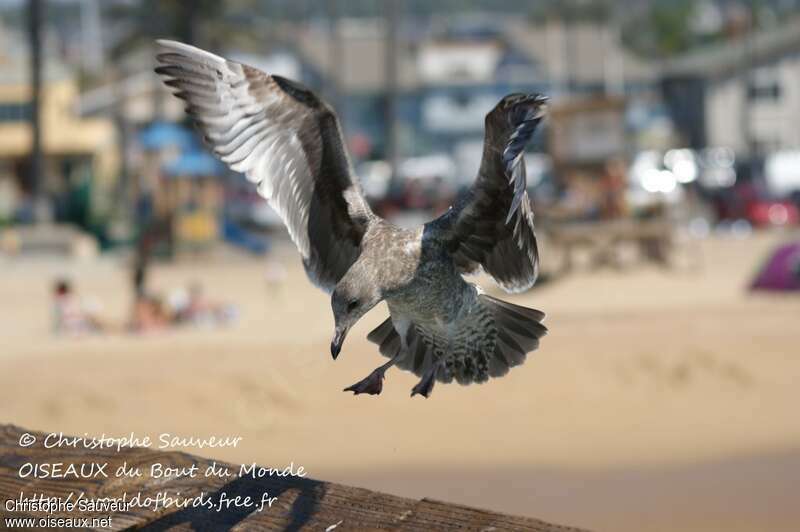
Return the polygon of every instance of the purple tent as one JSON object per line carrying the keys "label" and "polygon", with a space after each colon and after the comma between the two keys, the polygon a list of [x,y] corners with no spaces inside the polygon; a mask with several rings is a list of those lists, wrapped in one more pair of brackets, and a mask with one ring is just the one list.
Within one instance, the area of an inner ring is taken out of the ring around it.
{"label": "purple tent", "polygon": [[752,283],[750,288],[755,289],[775,291],[800,291],[800,241],[789,244],[783,245],[773,252],[766,263]]}

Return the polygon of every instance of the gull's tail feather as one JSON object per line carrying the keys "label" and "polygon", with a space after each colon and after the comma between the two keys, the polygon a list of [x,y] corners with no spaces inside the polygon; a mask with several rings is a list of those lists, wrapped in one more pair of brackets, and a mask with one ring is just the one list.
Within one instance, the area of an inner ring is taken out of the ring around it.
{"label": "gull's tail feather", "polygon": [[[366,336],[369,340],[378,345],[381,354],[389,358],[393,358],[399,354],[394,366],[413,373],[420,377],[440,358],[446,355],[445,350],[446,343],[439,337],[416,324],[410,323],[405,329],[405,346],[390,316]],[[451,382],[454,376],[443,366],[437,371],[437,380],[444,382]]]}
{"label": "gull's tail feather", "polygon": [[398,353],[402,346],[400,337],[394,327],[391,317],[389,317],[376,328],[367,335],[367,339],[373,343],[378,344],[381,354],[387,357],[392,358]]}
{"label": "gull's tail feather", "polygon": [[452,338],[448,340],[441,335],[418,324],[411,323],[406,329],[404,343],[390,317],[368,334],[368,340],[377,344],[382,355],[392,358],[399,354],[395,366],[421,376],[443,357],[443,361],[436,373],[436,380],[447,383],[455,380],[461,384],[485,382],[490,378],[503,376],[513,367],[524,363],[527,354],[538,347],[540,338],[547,333],[546,327],[541,323],[544,313],[481,294],[478,298],[478,307],[473,314],[477,321],[468,324]]}
{"label": "gull's tail feather", "polygon": [[498,377],[506,374],[510,368],[521,364],[525,361],[527,353],[533,351],[538,348],[540,339],[547,333],[547,329],[541,322],[546,315],[541,311],[521,306],[483,294],[478,298],[492,312],[497,333],[494,350],[489,360],[489,376]]}

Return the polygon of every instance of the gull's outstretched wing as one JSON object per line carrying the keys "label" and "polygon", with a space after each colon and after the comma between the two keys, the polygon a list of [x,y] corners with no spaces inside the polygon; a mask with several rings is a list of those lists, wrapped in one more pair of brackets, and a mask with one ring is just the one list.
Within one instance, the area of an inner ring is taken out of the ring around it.
{"label": "gull's outstretched wing", "polygon": [[526,290],[533,285],[538,274],[538,252],[533,222],[533,215],[526,189],[526,175],[523,154],[526,143],[530,140],[543,115],[547,98],[540,95],[513,94],[506,97],[487,115],[483,158],[477,179],[466,195],[446,213],[425,228],[432,237],[444,240],[459,269],[465,273],[471,273],[481,268],[493,277],[504,290],[511,292]]}
{"label": "gull's outstretched wing", "polygon": [[258,191],[280,215],[300,252],[308,275],[318,285],[330,292],[358,256],[362,238],[372,214],[363,197],[346,152],[337,118],[330,106],[301,84],[218,56],[179,42],[158,40],[161,50],[157,57],[160,65],[156,70],[175,91],[175,95],[187,102],[186,111],[194,120],[214,153],[233,170],[244,173],[250,181],[258,184]]}

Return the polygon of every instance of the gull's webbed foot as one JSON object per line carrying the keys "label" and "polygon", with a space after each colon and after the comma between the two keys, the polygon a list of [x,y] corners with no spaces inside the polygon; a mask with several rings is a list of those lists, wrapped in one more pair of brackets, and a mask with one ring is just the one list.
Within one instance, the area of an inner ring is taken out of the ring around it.
{"label": "gull's webbed foot", "polygon": [[411,396],[419,394],[427,398],[430,396],[435,383],[435,379],[439,364],[436,363],[424,373],[421,379],[412,389]]}
{"label": "gull's webbed foot", "polygon": [[356,395],[364,393],[372,395],[380,394],[382,390],[382,384],[384,377],[384,372],[382,367],[375,370],[368,376],[362,380],[344,389],[343,391],[351,391]]}

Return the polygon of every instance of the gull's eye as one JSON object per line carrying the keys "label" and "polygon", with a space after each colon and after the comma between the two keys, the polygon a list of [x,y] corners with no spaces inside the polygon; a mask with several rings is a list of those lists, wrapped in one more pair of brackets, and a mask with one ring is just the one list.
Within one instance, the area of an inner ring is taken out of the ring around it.
{"label": "gull's eye", "polygon": [[351,312],[357,308],[359,304],[358,300],[351,300],[347,305],[347,312]]}

